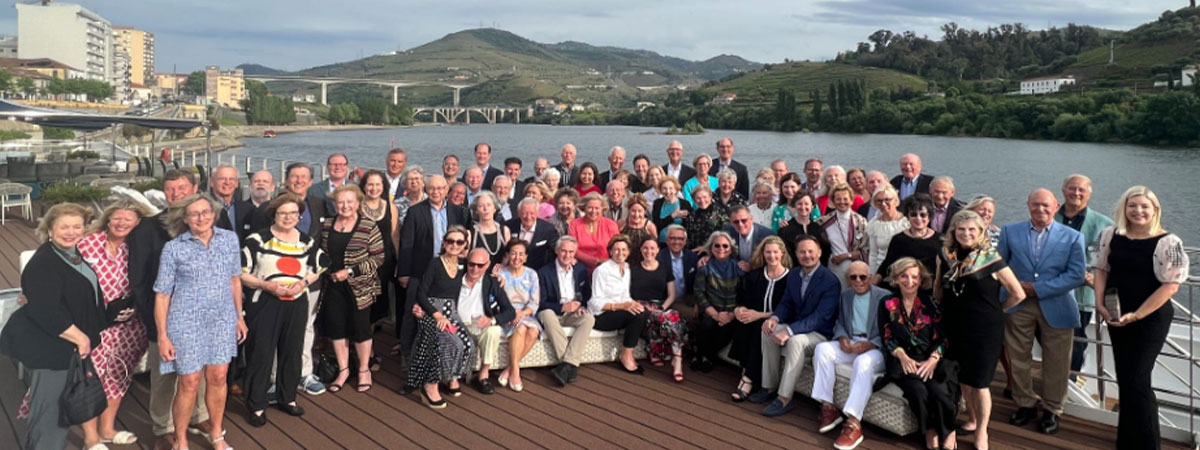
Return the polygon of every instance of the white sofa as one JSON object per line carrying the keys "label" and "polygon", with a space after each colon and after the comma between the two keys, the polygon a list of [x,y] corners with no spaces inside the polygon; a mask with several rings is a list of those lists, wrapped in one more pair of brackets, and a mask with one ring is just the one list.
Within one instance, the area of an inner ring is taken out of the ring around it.
{"label": "white sofa", "polygon": [[[593,330],[590,335],[581,359],[582,364],[617,361],[622,345],[622,331],[601,331]],[[554,366],[560,363],[556,355],[552,344],[543,332],[539,337],[538,341],[522,359],[520,364],[521,368],[532,367],[543,367]],[[502,369],[507,367],[510,358],[508,348],[508,339],[503,339],[500,344],[496,363],[491,369]],[[635,358],[642,359],[646,357],[645,341],[640,339],[638,345],[634,350]],[[574,334],[574,327],[564,327],[565,332],[569,338]],[[478,356],[474,367],[478,369],[480,365]]]}

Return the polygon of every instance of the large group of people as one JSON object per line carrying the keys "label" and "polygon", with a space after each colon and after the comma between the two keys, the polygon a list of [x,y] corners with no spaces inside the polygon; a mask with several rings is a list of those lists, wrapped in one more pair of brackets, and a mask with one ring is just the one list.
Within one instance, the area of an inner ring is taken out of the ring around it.
{"label": "large group of people", "polygon": [[[368,392],[379,358],[372,345],[380,320],[393,317],[404,371],[403,393],[415,392],[429,408],[442,409],[469,384],[482,394],[523,390],[522,359],[545,337],[557,362],[550,373],[564,387],[576,382],[591,330],[621,332],[617,366],[632,376],[645,373],[634,354],[642,344],[650,365],[669,366],[674,382],[684,382],[684,368],[707,373],[726,356],[737,363],[740,375],[730,401],[763,404],[762,415],[780,416],[802,405],[795,396],[809,396],[820,403],[818,432],[840,429],[833,447],[852,450],[863,441],[862,418],[873,391],[890,381],[900,388],[930,448],[958,448],[958,433],[972,433],[975,448],[988,448],[992,380],[1002,362],[1018,408],[1008,422],[1056,433],[1069,382],[1078,382],[1087,342],[1075,342],[1096,313],[1109,326],[1121,395],[1117,448],[1157,448],[1157,407],[1149,376],[1172,319],[1168,301],[1188,275],[1188,260],[1179,238],[1162,229],[1159,199],[1147,187],[1133,186],[1121,197],[1114,221],[1090,206],[1091,179],[1074,173],[1062,183],[1063,205],[1049,189],[1034,189],[1026,202],[1029,219],[1002,226],[991,224],[997,205],[989,196],[959,201],[952,178],[923,173],[920,156],[906,153],[890,183],[884,171],[828,165],[814,157],[796,174],[780,159],[750,175],[729,138],[716,142],[715,157],[701,152],[686,165],[682,143],[670,142],[663,165],[640,153],[626,169],[626,149],[611,148],[604,172],[567,143],[557,165],[538,157],[531,177],[521,178],[523,161],[511,156],[494,168],[491,145],[477,144],[468,166],[453,155],[443,157],[440,174],[409,164],[404,148],[387,151],[385,169],[354,173],[344,153],[326,159],[328,178],[314,183],[313,168],[300,162],[288,166],[278,195],[270,171],[253,173],[244,200],[239,194],[236,168],[216,167],[204,193],[191,172],[173,169],[163,176],[167,210],[153,216],[135,201],[116,201],[92,221],[93,210],[67,202],[49,208],[37,231],[48,241],[38,248],[21,278],[25,304],[0,334],[0,350],[30,368],[34,377],[22,412],[30,418],[28,448],[64,449],[69,429],[57,420],[72,354],[93,359],[109,402],[102,415],[82,425],[86,450],[136,443],[138,436],[115,429],[115,418],[134,366],[145,353],[151,370],[149,407],[157,449],[183,448],[188,432],[205,435],[217,450],[226,449],[222,420],[230,384],[245,398],[250,426],[266,426],[268,404],[293,417],[305,414],[295,395],[339,392],[350,381],[357,392]],[[318,338],[329,342],[337,372],[323,382],[315,371]],[[835,366],[849,367],[849,395],[839,408],[834,402]],[[1033,340],[1042,347],[1040,396],[1032,386]],[[815,379],[811,392],[798,392],[798,382],[809,361]],[[241,374],[230,373],[230,363],[240,352],[246,362]],[[960,400],[966,404],[966,422],[957,422]],[[507,343],[507,361],[500,361],[500,344]]]}

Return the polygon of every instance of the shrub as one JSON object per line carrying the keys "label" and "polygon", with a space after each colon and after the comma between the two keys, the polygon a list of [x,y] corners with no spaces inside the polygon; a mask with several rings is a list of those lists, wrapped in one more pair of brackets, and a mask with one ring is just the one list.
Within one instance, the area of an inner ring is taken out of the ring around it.
{"label": "shrub", "polygon": [[91,186],[83,186],[69,182],[59,182],[44,189],[41,194],[41,200],[48,205],[52,205],[67,202],[73,202],[85,205],[100,201],[108,197],[109,193],[107,189]]}

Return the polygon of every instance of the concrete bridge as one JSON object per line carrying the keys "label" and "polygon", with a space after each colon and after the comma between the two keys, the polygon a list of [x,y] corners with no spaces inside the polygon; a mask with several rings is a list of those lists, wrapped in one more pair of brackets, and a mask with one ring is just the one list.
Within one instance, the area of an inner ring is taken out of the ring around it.
{"label": "concrete bridge", "polygon": [[475,84],[458,84],[434,81],[402,80],[366,78],[330,77],[298,76],[294,75],[245,75],[244,79],[251,79],[265,82],[270,81],[295,81],[312,83],[321,85],[321,92],[320,101],[322,105],[328,105],[327,98],[327,89],[330,84],[370,84],[384,86],[389,86],[393,88],[393,104],[398,104],[398,91],[400,87],[421,86],[441,86],[453,89],[453,106],[458,107],[461,88],[473,87]]}
{"label": "concrete bridge", "polygon": [[506,120],[508,115],[513,115],[515,123],[519,123],[523,112],[526,117],[533,116],[533,111],[531,107],[485,106],[459,107],[456,100],[456,106],[434,106],[412,107],[414,120],[421,114],[430,114],[432,123],[438,123],[439,119],[444,123],[461,123],[470,124],[472,112],[481,117],[486,123],[491,124]]}

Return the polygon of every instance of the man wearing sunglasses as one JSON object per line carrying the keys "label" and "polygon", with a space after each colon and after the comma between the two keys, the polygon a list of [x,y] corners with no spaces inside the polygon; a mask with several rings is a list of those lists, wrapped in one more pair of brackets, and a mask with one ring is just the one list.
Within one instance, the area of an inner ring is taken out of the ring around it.
{"label": "man wearing sunglasses", "polygon": [[[820,263],[821,250],[816,238],[809,235],[802,235],[797,239],[796,254],[798,265],[788,275],[787,288],[773,315],[764,322],[762,330],[764,334],[762,341],[763,367],[763,389],[750,396],[749,400],[756,403],[772,402],[761,413],[767,416],[779,416],[792,410],[796,406],[791,401],[810,348],[829,339],[833,334],[834,323],[841,287],[836,275]],[[784,363],[780,367],[781,356]]]}
{"label": "man wearing sunglasses", "polygon": [[[505,291],[494,277],[485,276],[490,262],[489,255],[483,248],[476,248],[470,252],[467,261],[467,271],[463,278],[462,287],[459,295],[458,310],[461,321],[465,324],[469,333],[476,339],[481,365],[478,375],[472,382],[475,388],[484,394],[489,395],[495,393],[489,377],[489,369],[497,359],[502,330],[499,324],[511,322],[515,317],[515,311],[508,299]],[[468,243],[463,239],[457,239],[455,243],[447,241],[447,245],[464,246]]]}
{"label": "man wearing sunglasses", "polygon": [[[879,302],[890,295],[890,291],[870,284],[868,263],[856,260],[847,268],[846,278],[850,287],[841,292],[837,319],[834,325],[834,340],[820,343],[815,348],[813,360],[815,379],[811,396],[822,403],[821,407],[819,432],[825,433],[831,430],[845,419],[846,423],[835,443],[835,448],[846,450],[852,449],[862,442],[863,436],[860,419],[872,392],[874,375],[884,370],[884,357],[880,350],[882,344],[876,319]],[[852,365],[849,394],[841,412],[833,403],[836,365]]]}
{"label": "man wearing sunglasses", "polygon": [[747,263],[743,270],[747,270],[749,262],[754,251],[761,242],[768,237],[775,235],[770,228],[754,223],[752,214],[746,205],[737,205],[730,209],[730,222],[724,230],[736,239],[739,253],[737,256],[739,261]]}

